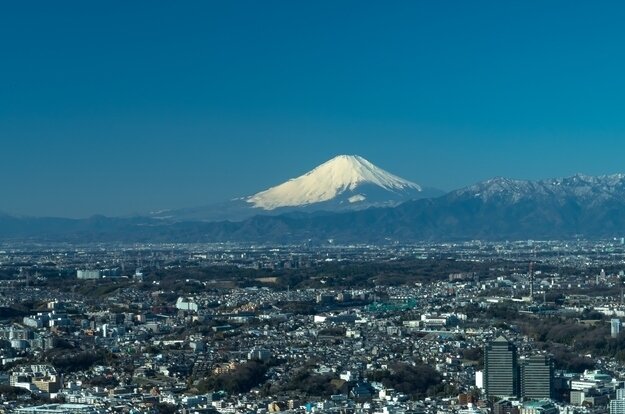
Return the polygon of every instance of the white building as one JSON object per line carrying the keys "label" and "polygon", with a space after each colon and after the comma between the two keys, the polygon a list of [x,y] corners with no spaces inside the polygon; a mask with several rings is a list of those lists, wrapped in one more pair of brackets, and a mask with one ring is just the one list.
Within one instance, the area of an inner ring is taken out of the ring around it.
{"label": "white building", "polygon": [[248,354],[248,360],[264,361],[268,361],[272,356],[272,354],[269,350],[261,348],[253,348]]}
{"label": "white building", "polygon": [[198,303],[194,302],[192,298],[183,297],[179,297],[177,300],[175,307],[179,310],[192,311],[197,312],[199,308]]}
{"label": "white building", "polygon": [[619,336],[620,332],[621,323],[620,319],[614,318],[615,319],[611,319],[611,336],[612,338],[616,338]]}
{"label": "white building", "polygon": [[15,410],[16,413],[27,414],[61,414],[100,413],[102,411],[91,405],[77,404],[48,404],[46,405],[31,407],[19,408]]}
{"label": "white building", "polygon": [[101,272],[98,270],[77,270],[77,279],[88,280],[100,279],[101,277]]}
{"label": "white building", "polygon": [[483,371],[477,371],[475,375],[475,383],[476,387],[480,389],[484,389],[484,375]]}

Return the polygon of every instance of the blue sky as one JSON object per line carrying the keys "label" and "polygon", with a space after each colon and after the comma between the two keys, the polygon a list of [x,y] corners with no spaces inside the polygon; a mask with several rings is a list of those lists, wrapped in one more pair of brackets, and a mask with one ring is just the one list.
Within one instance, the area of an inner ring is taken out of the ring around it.
{"label": "blue sky", "polygon": [[205,204],[255,192],[300,174],[339,153],[358,154],[392,172],[424,185],[452,189],[495,176],[533,179],[582,173],[595,174],[625,172],[625,30],[625,5],[621,2],[525,1],[410,1],[376,2],[334,1],[215,1],[3,2],[0,6],[0,189],[0,210],[14,214],[83,217],[97,213],[114,215]]}

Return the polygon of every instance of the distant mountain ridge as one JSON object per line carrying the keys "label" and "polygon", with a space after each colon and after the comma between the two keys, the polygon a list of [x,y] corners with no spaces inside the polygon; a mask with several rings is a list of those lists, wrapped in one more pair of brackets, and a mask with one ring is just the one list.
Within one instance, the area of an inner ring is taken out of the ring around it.
{"label": "distant mountain ridge", "polygon": [[274,215],[262,214],[237,222],[172,221],[145,217],[129,219],[97,217],[86,220],[52,219],[29,219],[0,216],[0,238],[69,241],[193,242],[242,241],[276,243],[296,243],[311,239],[321,241],[332,239],[339,243],[375,243],[480,239],[494,240],[592,238],[625,237],[625,173],[594,177],[579,174],[571,177],[534,181],[495,178],[451,192],[439,197],[408,201],[392,207],[375,207],[352,211],[318,211],[313,213],[298,211]]}
{"label": "distant mountain ridge", "polygon": [[534,181],[522,180],[516,180],[499,177],[476,184],[453,192],[458,196],[478,197],[484,200],[500,199],[507,198],[509,202],[519,201],[524,198],[531,197],[551,197],[566,198],[575,197],[582,201],[590,201],[599,202],[614,198],[625,202],[625,174],[617,174],[597,176],[590,176],[582,174],[577,174],[570,177]]}

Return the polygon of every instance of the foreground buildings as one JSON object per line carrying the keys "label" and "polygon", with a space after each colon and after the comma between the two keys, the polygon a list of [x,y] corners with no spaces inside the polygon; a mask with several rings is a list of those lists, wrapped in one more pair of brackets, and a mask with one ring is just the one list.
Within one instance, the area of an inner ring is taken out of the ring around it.
{"label": "foreground buildings", "polygon": [[484,388],[485,392],[488,397],[508,398],[519,396],[518,364],[516,347],[505,338],[500,336],[488,344],[485,349],[484,356]]}
{"label": "foreground buildings", "polygon": [[[613,328],[625,313],[619,292],[623,284],[617,263],[596,265],[613,270],[596,275],[581,264],[565,272],[536,273],[534,295],[528,295],[527,261],[501,260],[501,246],[467,245],[455,246],[327,248],[242,248],[203,252],[201,247],[79,249],[60,252],[50,248],[0,253],[0,265],[14,272],[0,282],[0,358],[1,412],[113,412],[262,413],[290,411],[294,413],[489,414],[621,413],[625,370],[619,350],[620,333],[613,338]],[[580,259],[582,246],[566,258],[575,263],[615,260],[614,248],[605,257],[594,252]],[[451,257],[464,259],[461,269],[426,271]],[[79,278],[77,270],[99,267],[100,279]],[[553,260],[554,245],[546,244],[544,263]],[[537,248],[522,246],[516,255],[525,258]],[[540,324],[549,328],[536,333]]]}
{"label": "foreground buildings", "polygon": [[519,395],[522,399],[529,400],[548,400],[554,398],[554,370],[553,363],[548,355],[542,354],[535,354],[522,359],[519,364]]}
{"label": "foreground buildings", "polygon": [[553,364],[549,356],[544,354],[535,354],[519,359],[516,346],[504,337],[500,336],[487,344],[484,353],[484,388],[486,396],[505,399],[517,397],[524,400],[547,400],[554,398],[554,371]]}

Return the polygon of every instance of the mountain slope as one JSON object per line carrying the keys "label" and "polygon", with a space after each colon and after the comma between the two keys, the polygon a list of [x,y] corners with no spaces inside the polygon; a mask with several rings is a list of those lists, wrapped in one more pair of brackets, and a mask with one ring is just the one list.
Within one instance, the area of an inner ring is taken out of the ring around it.
{"label": "mountain slope", "polygon": [[243,241],[277,243],[295,243],[311,239],[321,241],[332,239],[339,243],[373,243],[401,241],[488,239],[493,240],[528,239],[564,239],[577,237],[596,238],[619,237],[625,234],[625,175],[593,177],[578,175],[569,178],[537,181],[526,181],[497,178],[454,191],[438,198],[409,201],[394,207],[372,208],[355,211],[303,213],[299,212],[276,215],[260,215],[238,222],[202,222],[194,221],[178,222],[150,219],[115,219],[96,217],[88,220],[0,218],[0,238],[72,241],[195,242]]}
{"label": "mountain slope", "polygon": [[385,197],[381,201],[386,202],[405,197],[418,196],[422,190],[419,185],[403,179],[377,167],[362,157],[354,155],[341,155],[330,160],[301,176],[247,198],[246,201],[257,208],[269,211],[283,207],[300,207],[329,201],[341,196],[344,202],[353,204],[368,201],[367,192],[363,187],[377,188],[386,192]]}
{"label": "mountain slope", "polygon": [[534,181],[513,180],[498,178],[458,190],[437,198],[407,202],[393,208],[379,208],[316,217],[308,216],[293,220],[287,217],[258,217],[237,228],[233,234],[235,238],[260,237],[281,241],[300,240],[307,238],[330,239],[346,242],[376,242],[392,240],[404,241],[484,239],[496,240],[533,238],[538,239],[552,239],[580,237],[596,238],[613,237],[625,234],[625,175],[616,175],[596,177],[578,175],[561,179]]}
{"label": "mountain slope", "polygon": [[597,238],[625,235],[625,175],[615,175],[595,177],[577,175],[568,178],[536,181],[513,180],[500,178],[490,180],[452,192],[438,198],[410,201],[392,208],[375,208],[359,211],[320,215],[303,215],[257,216],[227,229],[220,223],[215,223],[203,229],[207,238],[215,237],[221,240],[265,240],[288,242],[309,239],[334,239],[340,242],[365,242],[482,239],[500,240],[507,239],[551,239],[580,237]]}
{"label": "mountain slope", "polygon": [[202,207],[172,210],[152,214],[150,217],[175,221],[193,220],[208,221],[219,221],[224,220],[239,221],[259,214],[276,215],[294,211],[305,212],[358,210],[373,207],[394,206],[406,201],[442,195],[442,191],[428,188],[424,189],[419,185],[392,174],[376,166],[362,157],[355,155],[340,155],[322,164],[305,174],[250,196]]}

